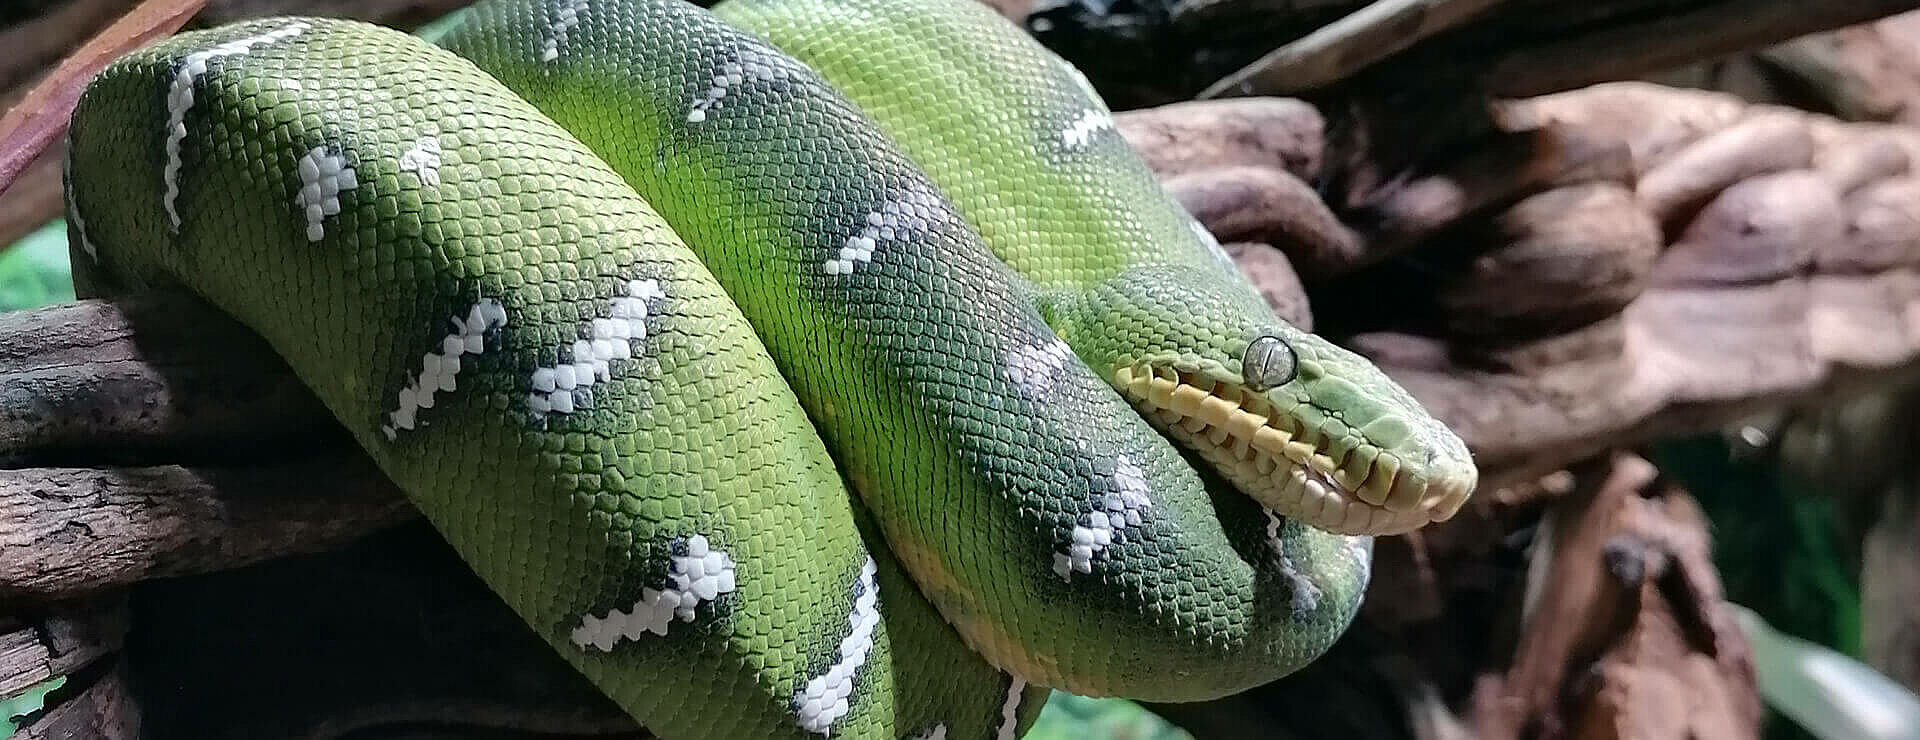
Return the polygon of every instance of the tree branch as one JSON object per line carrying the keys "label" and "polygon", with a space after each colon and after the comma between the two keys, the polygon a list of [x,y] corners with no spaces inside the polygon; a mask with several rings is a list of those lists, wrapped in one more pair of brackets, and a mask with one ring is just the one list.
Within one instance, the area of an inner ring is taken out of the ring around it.
{"label": "tree branch", "polygon": [[1356,72],[1432,36],[1465,23],[1504,0],[1377,0],[1364,8],[1273,51],[1203,90],[1197,97],[1203,99],[1234,96],[1290,94],[1317,89],[1352,76]]}

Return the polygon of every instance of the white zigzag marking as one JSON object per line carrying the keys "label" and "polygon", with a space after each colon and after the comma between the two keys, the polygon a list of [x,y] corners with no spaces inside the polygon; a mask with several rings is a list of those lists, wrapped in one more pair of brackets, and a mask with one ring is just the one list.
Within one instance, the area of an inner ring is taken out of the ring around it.
{"label": "white zigzag marking", "polygon": [[537,368],[532,375],[533,392],[529,396],[529,406],[538,416],[553,413],[572,413],[575,409],[576,393],[602,381],[611,380],[611,361],[629,359],[633,354],[632,342],[647,337],[646,319],[650,311],[648,301],[664,297],[657,280],[635,279],[627,282],[625,294],[609,300],[611,318],[593,318],[590,324],[591,339],[577,339],[572,346],[572,362]]}
{"label": "white zigzag marking", "polygon": [[873,633],[880,620],[875,562],[869,556],[859,575],[859,591],[849,618],[851,631],[839,644],[839,660],[824,673],[811,679],[795,697],[795,709],[800,727],[814,733],[827,734],[834,722],[851,712],[849,701],[855,685],[856,674],[866,661],[874,648]]}
{"label": "white zigzag marking", "polygon": [[289,26],[259,35],[227,42],[206,50],[190,54],[183,58],[172,82],[167,96],[168,118],[165,131],[165,148],[167,159],[163,172],[163,205],[169,216],[173,230],[177,231],[182,223],[176,208],[176,200],[179,193],[178,177],[181,166],[181,148],[186,132],[184,118],[194,104],[193,84],[207,71],[209,61],[221,57],[245,54],[255,46],[297,36],[310,28],[307,22],[295,22]]}
{"label": "white zigzag marking", "polygon": [[1119,490],[1106,495],[1094,512],[1083,515],[1071,533],[1071,541],[1065,552],[1055,553],[1054,570],[1065,580],[1073,572],[1090,573],[1094,556],[1109,546],[1115,536],[1129,526],[1139,526],[1143,521],[1141,512],[1152,507],[1147,495],[1149,488],[1144,472],[1129,457],[1117,457],[1114,478]]}
{"label": "white zigzag marking", "polygon": [[472,306],[464,319],[452,318],[453,331],[442,339],[439,350],[426,353],[422,358],[420,371],[413,381],[399,392],[396,410],[389,414],[389,423],[381,428],[390,441],[397,438],[398,431],[415,429],[417,410],[434,407],[435,392],[453,392],[457,387],[455,379],[461,368],[460,356],[467,354],[479,354],[485,350],[485,332],[506,326],[507,315],[502,304],[493,299],[482,299]]}
{"label": "white zigzag marking", "polygon": [[1006,372],[1009,378],[1030,398],[1039,399],[1044,398],[1066,365],[1074,356],[1071,348],[1055,336],[1040,345],[1023,345],[1015,347],[1008,355]]}
{"label": "white zigzag marking", "polygon": [[337,214],[341,211],[340,193],[358,188],[356,171],[348,165],[344,156],[330,153],[323,147],[316,147],[303,156],[297,167],[303,185],[296,197],[296,205],[303,210],[307,224],[306,233],[309,242],[317,242],[324,237],[323,219]]}
{"label": "white zigzag marking", "polygon": [[560,54],[559,48],[587,10],[590,0],[568,0],[557,9],[557,18],[550,28],[552,34],[546,39],[542,54],[542,62],[551,62],[557,60]]}
{"label": "white zigzag marking", "polygon": [[857,264],[869,263],[880,242],[906,237],[910,229],[931,229],[932,221],[943,209],[938,197],[915,188],[902,193],[898,197],[884,202],[878,211],[868,213],[860,230],[848,238],[836,254],[823,262],[823,271],[829,275],[850,275]]}
{"label": "white zigzag marking", "polygon": [[729,62],[721,65],[720,70],[710,79],[710,85],[693,103],[685,120],[689,123],[700,123],[706,120],[708,112],[720,107],[730,88],[744,83],[747,79],[764,80],[772,79],[774,74],[773,66],[761,61],[748,59],[741,62]]}
{"label": "white zigzag marking", "polygon": [[1065,128],[1061,134],[1063,144],[1070,149],[1078,149],[1088,146],[1099,131],[1114,129],[1115,124],[1110,115],[1104,111],[1096,109],[1090,109],[1085,111]]}
{"label": "white zigzag marking", "polygon": [[1266,510],[1268,521],[1267,535],[1270,546],[1278,557],[1281,574],[1290,581],[1292,593],[1292,602],[1291,607],[1295,614],[1311,612],[1317,609],[1322,595],[1320,589],[1300,571],[1286,551],[1280,532],[1283,522],[1279,516],[1270,510]]}
{"label": "white zigzag marking", "polygon": [[1017,729],[1017,714],[1027,683],[1023,680],[1014,676],[1011,680],[1006,697],[1003,703],[1001,713],[1002,720],[996,734],[997,740],[1015,740],[1015,733]]}
{"label": "white zigzag marking", "polygon": [[686,554],[671,556],[668,587],[660,589],[644,588],[640,599],[627,611],[614,608],[604,616],[583,615],[581,622],[570,634],[571,641],[582,649],[592,647],[607,653],[621,640],[637,641],[647,632],[664,637],[673,618],[689,623],[695,619],[695,610],[700,603],[717,599],[720,594],[733,592],[736,587],[735,563],[727,552],[710,548],[708,540],[701,534],[685,539]]}
{"label": "white zigzag marking", "polygon": [[[98,258],[97,250],[88,237],[85,222],[80,212],[69,174],[63,190],[67,213],[80,240],[79,246],[90,259],[97,262]],[[72,168],[72,149],[70,141],[64,156],[63,171],[71,173]]]}

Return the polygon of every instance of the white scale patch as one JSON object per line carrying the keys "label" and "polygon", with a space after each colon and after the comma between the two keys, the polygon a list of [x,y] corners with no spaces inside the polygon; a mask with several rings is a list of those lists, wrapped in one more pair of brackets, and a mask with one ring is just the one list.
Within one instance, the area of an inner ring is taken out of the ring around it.
{"label": "white scale patch", "polygon": [[1014,676],[1011,681],[1001,709],[1001,723],[997,729],[996,736],[998,740],[1016,740],[1018,711],[1027,683],[1023,680]]}
{"label": "white scale patch", "polygon": [[485,333],[506,326],[508,316],[502,304],[492,299],[482,299],[472,306],[464,319],[451,318],[454,330],[442,339],[439,350],[428,352],[422,357],[420,370],[416,377],[399,392],[396,410],[388,414],[388,424],[381,429],[389,441],[396,439],[399,430],[411,430],[416,427],[418,410],[434,407],[436,392],[453,392],[457,389],[456,377],[461,369],[461,356],[469,354],[480,355],[485,349]]}
{"label": "white scale patch", "polygon": [[217,58],[248,53],[255,46],[297,36],[310,28],[307,22],[296,22],[285,27],[259,35],[231,41],[188,55],[182,59],[170,86],[167,98],[168,118],[165,131],[165,149],[167,160],[163,170],[163,205],[170,218],[172,229],[177,232],[181,224],[181,218],[176,208],[179,172],[182,166],[181,147],[186,134],[185,116],[195,103],[194,83],[207,72],[209,62]]}
{"label": "white scale patch", "polygon": [[597,383],[611,380],[611,361],[631,358],[633,351],[631,342],[644,339],[647,333],[646,320],[650,311],[648,303],[665,297],[657,281],[650,279],[634,279],[627,283],[624,294],[609,300],[610,318],[593,318],[588,328],[591,338],[575,340],[572,346],[572,362],[534,369],[531,379],[533,390],[529,397],[529,406],[534,413],[544,416],[549,413],[573,413],[576,407],[576,393]]}
{"label": "white scale patch", "polygon": [[1267,509],[1268,524],[1267,533],[1269,544],[1278,558],[1281,574],[1289,580],[1292,593],[1292,601],[1291,608],[1295,614],[1307,613],[1317,610],[1322,593],[1318,587],[1300,571],[1286,551],[1281,535],[1283,521],[1278,515]]}
{"label": "white scale patch", "polygon": [[1039,345],[1020,345],[1009,352],[1006,371],[1009,378],[1030,398],[1039,399],[1044,398],[1074,355],[1072,350],[1067,344],[1055,337]]}
{"label": "white scale patch", "polygon": [[946,740],[947,734],[947,729],[945,723],[939,723],[932,727],[924,729],[917,733],[911,736],[912,740]]}
{"label": "white scale patch", "polygon": [[685,555],[672,555],[669,567],[669,585],[661,589],[643,588],[641,598],[627,611],[614,608],[604,616],[584,615],[580,623],[570,634],[571,641],[582,650],[591,647],[609,653],[620,640],[637,641],[647,633],[666,637],[671,622],[677,617],[681,622],[693,622],[699,604],[717,599],[719,595],[733,592],[736,587],[735,562],[725,550],[712,549],[703,534],[684,539]]}
{"label": "white scale patch", "polygon": [[722,64],[718,72],[711,78],[709,87],[697,97],[691,106],[686,119],[688,123],[701,123],[706,120],[709,112],[720,108],[731,87],[740,85],[749,79],[770,80],[774,75],[774,70],[769,64],[753,59]]}
{"label": "white scale patch", "polygon": [[868,213],[860,230],[848,238],[836,254],[823,262],[823,271],[829,275],[847,275],[852,273],[856,264],[870,263],[874,252],[881,242],[907,237],[909,230],[925,230],[930,227],[929,216],[942,210],[940,203],[933,195],[914,189],[882,204],[880,210]]}
{"label": "white scale patch", "polygon": [[303,156],[296,167],[303,185],[296,197],[296,203],[304,212],[307,226],[305,232],[310,243],[320,241],[325,233],[323,222],[326,217],[337,215],[341,209],[340,194],[345,191],[356,189],[358,185],[355,169],[348,165],[344,155],[329,153],[325,147],[316,147]]}
{"label": "white scale patch", "polygon": [[1088,109],[1071,122],[1061,133],[1062,142],[1069,149],[1079,149],[1090,145],[1099,132],[1114,129],[1115,124],[1112,118],[1107,112],[1097,109]]}
{"label": "white scale patch", "polygon": [[438,138],[433,136],[421,137],[409,150],[402,154],[398,161],[400,170],[412,172],[427,186],[436,186],[440,184],[439,169],[442,164],[442,149]]}
{"label": "white scale patch", "polygon": [[1072,572],[1090,573],[1095,555],[1109,546],[1116,535],[1128,527],[1141,525],[1143,512],[1152,506],[1147,494],[1149,489],[1144,472],[1129,457],[1117,457],[1114,478],[1120,490],[1105,495],[1096,510],[1083,516],[1071,532],[1071,541],[1065,552],[1054,553],[1054,571],[1066,580]]}
{"label": "white scale patch", "polygon": [[856,673],[865,663],[874,648],[873,633],[880,620],[877,585],[875,581],[876,563],[869,556],[859,575],[859,591],[849,618],[851,631],[841,642],[838,649],[839,659],[824,673],[811,679],[795,697],[795,710],[800,727],[813,733],[827,734],[833,723],[851,712],[849,700],[854,689]]}
{"label": "white scale patch", "polygon": [[1362,536],[1352,536],[1347,538],[1346,548],[1349,556],[1363,571],[1370,569],[1372,550],[1370,538]]}
{"label": "white scale patch", "polygon": [[561,46],[588,8],[589,0],[567,0],[556,10],[556,18],[550,28],[551,33],[546,40],[542,53],[542,62],[553,62],[559,58]]}

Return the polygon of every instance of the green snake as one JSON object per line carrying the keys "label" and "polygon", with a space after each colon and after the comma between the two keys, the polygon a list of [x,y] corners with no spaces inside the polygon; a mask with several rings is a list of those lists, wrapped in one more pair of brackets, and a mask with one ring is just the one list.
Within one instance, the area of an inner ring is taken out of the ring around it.
{"label": "green snake", "polygon": [[1213,239],[1166,194],[1114,129],[1110,112],[1072,67],[972,0],[735,0],[710,11],[676,0],[483,0],[435,43],[367,23],[275,17],[182,34],[118,60],[91,82],[70,123],[66,193],[70,234],[103,292],[189,291],[261,334],[467,562],[540,638],[639,721],[662,737],[1018,737],[1053,689],[1167,702],[1215,698],[1275,679],[1318,657],[1351,621],[1367,584],[1372,539],[1452,516],[1478,480],[1463,443],[1364,358],[1278,320]]}

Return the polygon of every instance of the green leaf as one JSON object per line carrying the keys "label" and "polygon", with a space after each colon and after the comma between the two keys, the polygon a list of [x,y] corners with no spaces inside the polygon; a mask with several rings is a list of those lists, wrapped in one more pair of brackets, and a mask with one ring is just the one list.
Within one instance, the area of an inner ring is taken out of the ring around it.
{"label": "green leaf", "polygon": [[1760,692],[1767,703],[1815,736],[1837,740],[1912,740],[1920,737],[1920,697],[1865,664],[1817,644],[1776,631],[1754,611],[1730,604],[1751,644]]}
{"label": "green leaf", "polygon": [[67,677],[63,675],[54,677],[28,688],[22,693],[12,697],[0,698],[0,740],[9,740],[19,728],[14,720],[30,715],[43,709],[46,695],[51,692],[65,685]]}
{"label": "green leaf", "polygon": [[459,23],[470,9],[464,7],[450,12],[434,20],[419,26],[412,32],[415,36],[431,43],[436,43],[449,30]]}
{"label": "green leaf", "polygon": [[1055,691],[1032,728],[1025,736],[1026,740],[1193,740],[1191,735],[1134,702],[1118,699],[1093,699]]}
{"label": "green leaf", "polygon": [[68,254],[65,221],[56,220],[31,233],[0,253],[0,312],[17,310],[73,301],[75,297]]}

